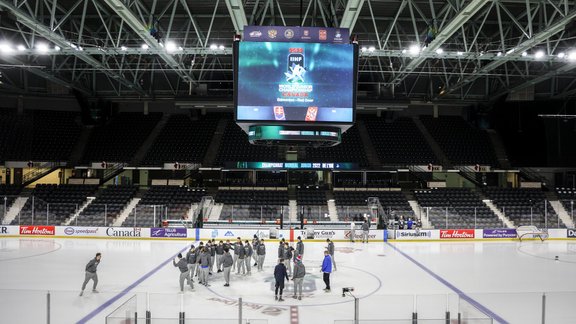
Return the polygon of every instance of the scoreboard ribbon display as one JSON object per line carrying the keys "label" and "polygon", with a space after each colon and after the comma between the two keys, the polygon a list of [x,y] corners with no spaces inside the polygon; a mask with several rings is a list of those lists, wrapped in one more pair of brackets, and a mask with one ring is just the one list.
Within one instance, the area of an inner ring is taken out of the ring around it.
{"label": "scoreboard ribbon display", "polygon": [[343,162],[345,163],[333,162],[229,162],[225,163],[225,167],[233,169],[252,169],[275,170],[299,169],[318,170],[354,170],[358,169],[358,164]]}

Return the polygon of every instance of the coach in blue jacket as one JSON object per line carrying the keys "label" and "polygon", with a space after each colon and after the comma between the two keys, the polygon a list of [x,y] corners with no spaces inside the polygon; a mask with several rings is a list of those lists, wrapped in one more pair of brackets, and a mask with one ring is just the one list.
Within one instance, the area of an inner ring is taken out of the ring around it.
{"label": "coach in blue jacket", "polygon": [[330,275],[332,271],[332,262],[331,257],[328,251],[326,250],[325,249],[324,254],[325,256],[322,265],[321,272],[323,272],[323,280],[327,287],[323,290],[326,292],[330,292]]}

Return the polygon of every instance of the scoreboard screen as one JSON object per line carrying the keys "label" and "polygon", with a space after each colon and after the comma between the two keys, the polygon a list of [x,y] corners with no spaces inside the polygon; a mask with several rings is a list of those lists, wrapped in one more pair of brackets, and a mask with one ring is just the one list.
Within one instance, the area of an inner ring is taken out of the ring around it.
{"label": "scoreboard screen", "polygon": [[246,42],[239,42],[236,60],[236,118],[238,122],[248,121],[322,123],[354,123],[356,78],[356,48],[351,44],[302,43],[292,42]]}

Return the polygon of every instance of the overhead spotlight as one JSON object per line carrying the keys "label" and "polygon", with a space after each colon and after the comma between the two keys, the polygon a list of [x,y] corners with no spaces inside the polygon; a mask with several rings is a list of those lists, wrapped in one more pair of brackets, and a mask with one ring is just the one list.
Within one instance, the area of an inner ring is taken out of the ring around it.
{"label": "overhead spotlight", "polygon": [[122,46],[120,47],[121,51],[126,51],[127,49],[127,47],[126,46]]}
{"label": "overhead spotlight", "polygon": [[512,54],[515,50],[515,48],[513,48],[509,50],[506,52],[506,55]]}
{"label": "overhead spotlight", "polygon": [[183,49],[184,48],[180,46],[179,48],[178,46],[178,50],[182,51]]}
{"label": "overhead spotlight", "polygon": [[141,47],[142,49],[147,50],[149,49],[149,46],[147,44],[143,44]]}
{"label": "overhead spotlight", "polygon": [[374,52],[375,51],[375,47],[373,46],[371,46],[368,48],[369,52]]}
{"label": "overhead spotlight", "polygon": [[219,49],[217,48],[219,47],[215,44],[211,44],[213,45],[210,45],[210,49],[213,50]]}
{"label": "overhead spotlight", "polygon": [[26,49],[27,48],[23,45],[21,44],[17,46],[18,51],[25,51]]}
{"label": "overhead spotlight", "polygon": [[78,45],[78,50],[81,51],[83,51],[83,47],[79,46]]}
{"label": "overhead spotlight", "polygon": [[405,49],[404,48],[401,52],[403,53],[401,54],[406,54],[407,50]]}
{"label": "overhead spotlight", "polygon": [[415,55],[417,55],[420,51],[420,47],[417,45],[411,45],[409,49],[410,53],[410,54]]}
{"label": "overhead spotlight", "polygon": [[362,47],[361,50],[362,52],[366,52],[368,50],[367,47]]}
{"label": "overhead spotlight", "polygon": [[535,56],[536,59],[540,59],[544,57],[545,55],[544,51],[540,50],[541,51],[537,51],[534,56]]}
{"label": "overhead spotlight", "polygon": [[563,52],[561,52],[557,54],[558,58],[563,59],[565,57],[565,53]]}
{"label": "overhead spotlight", "polygon": [[464,55],[463,54],[463,52],[459,51],[457,51],[457,55],[460,56]]}
{"label": "overhead spotlight", "polygon": [[528,56],[527,55],[527,52],[522,52],[521,56],[524,57]]}
{"label": "overhead spotlight", "polygon": [[502,52],[499,52],[495,55],[499,57],[502,56]]}
{"label": "overhead spotlight", "polygon": [[55,46],[54,49],[55,51],[59,51],[62,49],[58,46]]}
{"label": "overhead spotlight", "polygon": [[13,50],[12,46],[8,43],[0,43],[0,52],[6,53],[10,53],[14,51]]}
{"label": "overhead spotlight", "polygon": [[573,51],[569,53],[568,58],[571,61],[576,61],[576,51]]}
{"label": "overhead spotlight", "polygon": [[436,51],[436,54],[441,55],[443,53],[443,49],[442,48],[438,48]]}
{"label": "overhead spotlight", "polygon": [[168,52],[172,52],[176,50],[177,48],[176,44],[174,42],[170,41],[166,43],[165,47]]}
{"label": "overhead spotlight", "polygon": [[220,50],[224,50],[225,48],[225,46],[223,45],[221,45],[217,48]]}
{"label": "overhead spotlight", "polygon": [[49,50],[49,48],[47,44],[45,43],[39,43],[35,46],[37,50],[37,51],[41,53],[47,53]]}

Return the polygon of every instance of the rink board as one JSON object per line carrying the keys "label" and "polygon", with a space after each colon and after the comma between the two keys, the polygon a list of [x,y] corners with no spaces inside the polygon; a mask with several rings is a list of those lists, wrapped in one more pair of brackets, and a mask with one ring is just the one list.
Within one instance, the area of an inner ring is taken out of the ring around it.
{"label": "rink board", "polygon": [[[212,239],[221,240],[251,239],[255,236],[264,239],[275,241],[282,239],[293,242],[299,237],[306,241],[324,241],[328,239],[338,242],[351,241],[351,236],[354,236],[354,241],[361,241],[363,234],[361,230],[355,230],[353,235],[351,230],[333,229],[313,229],[314,236],[306,235],[312,231],[293,229],[273,229],[274,236],[271,236],[271,228],[218,228],[210,229],[206,228],[198,229],[172,228],[104,227],[55,226],[33,225],[10,226],[0,226],[0,237],[16,237],[20,236],[29,237],[80,238],[135,239],[170,240],[191,240],[195,241]],[[411,230],[384,230],[370,229],[368,236],[370,242],[397,241],[439,241],[498,240],[516,240],[516,229],[433,229]],[[547,229],[548,239],[572,240],[576,239],[576,229]]]}

